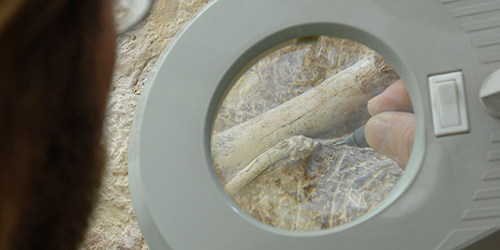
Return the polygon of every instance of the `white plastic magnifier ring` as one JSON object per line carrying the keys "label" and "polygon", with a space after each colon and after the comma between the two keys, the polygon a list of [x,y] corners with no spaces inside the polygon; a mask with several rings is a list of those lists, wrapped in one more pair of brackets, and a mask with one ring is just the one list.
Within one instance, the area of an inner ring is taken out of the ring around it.
{"label": "white plastic magnifier ring", "polygon": [[115,22],[116,31],[118,35],[122,35],[133,28],[147,17],[150,11],[156,0],[113,0],[113,10]]}

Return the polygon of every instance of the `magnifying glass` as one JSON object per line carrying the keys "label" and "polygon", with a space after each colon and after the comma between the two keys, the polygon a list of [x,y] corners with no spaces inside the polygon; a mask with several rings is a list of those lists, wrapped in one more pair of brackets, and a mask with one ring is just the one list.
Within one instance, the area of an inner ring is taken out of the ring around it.
{"label": "magnifying glass", "polygon": [[[160,249],[221,249],[460,249],[498,230],[500,213],[499,120],[482,108],[495,108],[497,92],[489,91],[490,81],[495,86],[500,61],[497,30],[500,26],[497,3],[484,4],[448,0],[416,2],[406,1],[339,0],[334,3],[326,0],[298,1],[275,0],[231,1],[218,0],[214,2],[191,21],[159,58],[149,82],[141,95],[130,136],[129,169],[131,193],[137,216],[149,245]],[[369,148],[336,145],[365,124],[369,127],[366,104],[372,98],[390,88],[399,78],[403,80],[411,98],[415,119],[415,141],[412,154],[404,172],[393,162]],[[345,49],[361,48],[351,43],[335,46],[336,37],[364,44],[384,57],[397,73],[387,85],[382,80],[389,67],[380,67],[380,58],[371,52],[339,57]],[[326,116],[319,104],[332,103]]]}

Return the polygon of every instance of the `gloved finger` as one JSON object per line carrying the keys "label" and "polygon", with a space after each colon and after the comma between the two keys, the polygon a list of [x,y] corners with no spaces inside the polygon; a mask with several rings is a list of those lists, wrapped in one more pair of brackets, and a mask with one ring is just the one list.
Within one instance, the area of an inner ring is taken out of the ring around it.
{"label": "gloved finger", "polygon": [[411,100],[407,90],[402,80],[398,80],[385,90],[384,92],[368,101],[367,109],[372,116],[383,112],[390,111],[400,111],[413,112]]}
{"label": "gloved finger", "polygon": [[409,159],[413,146],[415,130],[415,118],[413,114],[404,112],[383,112],[372,117],[367,123],[365,127],[365,138],[370,146],[377,151],[391,158],[397,162],[401,168],[405,168]]}

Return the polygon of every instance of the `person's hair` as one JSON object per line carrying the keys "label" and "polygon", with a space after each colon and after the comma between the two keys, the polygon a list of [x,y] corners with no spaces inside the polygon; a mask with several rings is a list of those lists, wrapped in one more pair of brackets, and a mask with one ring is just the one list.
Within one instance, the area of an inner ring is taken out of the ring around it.
{"label": "person's hair", "polygon": [[4,0],[0,1],[0,35],[2,32],[4,27],[8,26],[9,22],[11,22],[22,7],[26,0]]}
{"label": "person's hair", "polygon": [[93,208],[102,173],[103,159],[101,140],[106,95],[98,86],[98,73],[95,59],[100,30],[101,0],[0,0],[0,249],[74,249],[83,238],[88,224],[88,218]]}

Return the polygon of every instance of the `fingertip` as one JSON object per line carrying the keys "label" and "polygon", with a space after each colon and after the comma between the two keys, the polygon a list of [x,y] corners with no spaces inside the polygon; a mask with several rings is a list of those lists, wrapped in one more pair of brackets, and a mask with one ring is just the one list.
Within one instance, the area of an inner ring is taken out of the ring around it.
{"label": "fingertip", "polygon": [[367,105],[367,109],[370,115],[373,116],[377,114],[376,111],[377,110],[376,106],[378,102],[378,97],[380,97],[380,95],[377,95],[368,101]]}
{"label": "fingertip", "polygon": [[415,131],[415,118],[413,114],[402,112],[385,112],[376,115],[368,121],[365,127],[365,138],[369,145],[375,150],[389,157],[394,160],[404,169],[410,157],[413,146]]}
{"label": "fingertip", "polygon": [[394,111],[403,111],[412,112],[413,109],[410,97],[404,84],[402,80],[398,80],[386,89],[380,94],[374,97],[368,101],[367,108],[368,112],[373,116],[383,112]]}
{"label": "fingertip", "polygon": [[387,152],[387,146],[387,140],[391,130],[390,124],[379,116],[375,116],[370,119],[367,123],[365,127],[365,137],[369,145],[375,150],[387,155],[393,152]]}

